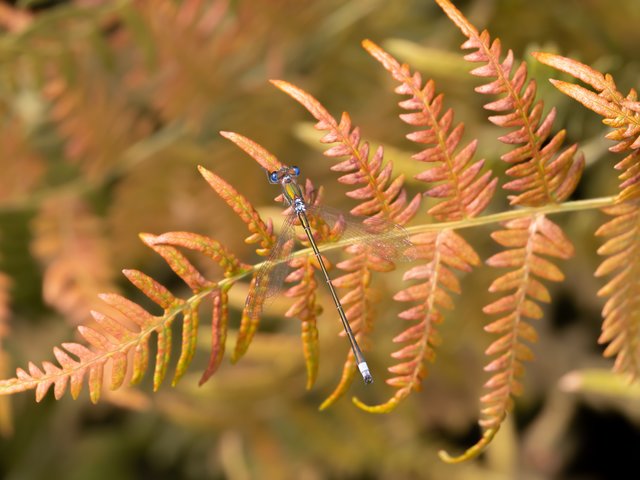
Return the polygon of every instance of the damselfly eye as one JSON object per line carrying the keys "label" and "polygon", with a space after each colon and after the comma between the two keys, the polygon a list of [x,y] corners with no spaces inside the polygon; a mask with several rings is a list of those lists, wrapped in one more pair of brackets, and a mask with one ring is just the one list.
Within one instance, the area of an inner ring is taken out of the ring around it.
{"label": "damselfly eye", "polygon": [[297,176],[300,174],[300,170],[299,167],[295,166],[293,166],[292,169],[293,171],[295,176]]}
{"label": "damselfly eye", "polygon": [[270,182],[274,183],[278,183],[278,172],[275,171],[270,173],[269,178]]}

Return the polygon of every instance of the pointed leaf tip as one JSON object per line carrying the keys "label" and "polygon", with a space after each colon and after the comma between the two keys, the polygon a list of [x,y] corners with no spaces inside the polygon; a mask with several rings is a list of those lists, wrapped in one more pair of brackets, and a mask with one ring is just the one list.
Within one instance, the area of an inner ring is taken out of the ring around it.
{"label": "pointed leaf tip", "polygon": [[277,158],[277,157],[256,142],[238,133],[232,132],[221,131],[220,134],[232,142],[244,151],[256,161],[261,166],[267,170],[272,171],[280,169],[282,167],[282,163]]}

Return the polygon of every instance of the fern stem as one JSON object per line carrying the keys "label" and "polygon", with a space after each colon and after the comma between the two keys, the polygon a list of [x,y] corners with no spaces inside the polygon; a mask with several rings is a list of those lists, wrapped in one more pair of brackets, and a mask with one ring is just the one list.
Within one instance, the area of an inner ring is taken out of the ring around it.
{"label": "fern stem", "polygon": [[[405,228],[409,233],[413,234],[451,229],[453,230],[495,224],[510,220],[534,215],[538,213],[545,214],[567,213],[575,211],[599,209],[614,204],[616,196],[609,196],[591,199],[565,202],[560,204],[551,204],[539,207],[526,207],[508,211],[450,222],[444,222],[416,225]],[[199,301],[217,289],[229,288],[241,279],[258,270],[265,262],[259,262],[247,270],[221,280],[216,284],[203,288],[200,292],[185,300],[184,304],[173,308],[169,313],[172,317],[195,302]],[[323,252],[341,249],[353,243],[355,239],[351,239],[318,245],[318,249]],[[288,261],[292,258],[313,255],[312,249],[308,247],[294,252],[289,259],[282,259],[281,262]],[[391,238],[404,232],[395,232],[381,234],[381,237],[387,236]]]}
{"label": "fern stem", "polygon": [[451,229],[455,230],[504,222],[509,220],[531,216],[540,213],[545,215],[549,214],[564,213],[576,211],[599,209],[614,204],[617,197],[612,196],[591,199],[572,201],[556,204],[550,204],[538,207],[528,207],[487,215],[450,222],[445,222],[417,225],[410,227],[404,227],[411,233],[418,233]]}
{"label": "fern stem", "polygon": [[[429,232],[440,231],[447,229],[456,230],[499,223],[510,220],[532,216],[536,214],[555,214],[586,210],[594,210],[613,205],[617,197],[612,196],[591,199],[572,201],[556,204],[550,204],[538,207],[525,207],[498,213],[449,222],[440,222],[416,225],[400,230],[394,230],[379,235],[380,239],[388,238],[392,239],[399,235],[414,234]],[[230,277],[223,279],[215,285],[191,297],[187,302],[191,301],[211,293],[214,289],[232,285],[244,277],[258,270],[265,262],[261,262],[251,266],[247,270]],[[358,239],[350,238],[349,239],[318,245],[318,249],[322,252],[337,250],[341,249],[354,243]],[[312,248],[308,247],[294,252],[289,258],[280,260],[280,262],[288,261],[292,258],[308,256],[313,254]]]}

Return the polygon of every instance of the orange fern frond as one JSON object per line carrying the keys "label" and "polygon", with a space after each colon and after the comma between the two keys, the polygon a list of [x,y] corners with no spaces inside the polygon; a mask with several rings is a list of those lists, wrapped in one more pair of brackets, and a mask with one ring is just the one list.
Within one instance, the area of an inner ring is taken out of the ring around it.
{"label": "orange fern frond", "polygon": [[[408,135],[409,139],[430,146],[412,158],[437,164],[416,177],[422,181],[439,183],[428,190],[426,195],[444,199],[430,209],[429,214],[442,221],[470,218],[481,212],[492,198],[497,185],[497,179],[492,179],[490,171],[477,178],[484,161],[471,162],[477,143],[473,141],[456,153],[463,131],[461,123],[452,129],[453,112],[450,108],[442,116],[443,95],[436,95],[434,81],[429,81],[423,87],[420,73],[411,73],[407,65],[402,65],[390,55],[372,42],[367,40],[362,43],[366,50],[380,62],[400,84],[395,93],[412,96],[400,103],[401,107],[415,113],[401,114],[401,119],[410,125],[428,128]],[[414,246],[412,256],[424,262],[405,273],[404,280],[421,280],[422,282],[402,290],[394,296],[395,300],[417,304],[401,313],[400,318],[416,322],[393,339],[395,343],[409,343],[391,355],[398,363],[388,369],[393,375],[386,383],[398,389],[395,395],[381,405],[367,406],[357,399],[353,400],[360,408],[373,413],[389,412],[414,390],[418,390],[426,373],[426,362],[435,360],[435,347],[440,341],[435,327],[443,321],[442,309],[453,308],[453,302],[447,292],[461,293],[459,283],[452,269],[468,272],[480,263],[479,257],[463,238],[451,230],[446,229],[438,233],[414,235],[411,239]]]}
{"label": "orange fern frond", "polygon": [[493,232],[492,237],[496,242],[509,249],[496,254],[487,260],[488,265],[499,268],[510,268],[509,272],[497,278],[488,290],[507,294],[483,308],[486,314],[501,316],[488,325],[484,329],[500,336],[487,349],[485,354],[498,357],[485,366],[485,371],[491,373],[491,377],[484,385],[490,391],[481,398],[483,406],[480,424],[484,431],[482,439],[460,456],[453,458],[441,451],[441,456],[445,461],[454,462],[466,460],[478,454],[494,436],[512,405],[513,397],[521,394],[522,386],[520,379],[524,372],[523,362],[531,360],[534,356],[525,342],[536,342],[537,333],[527,320],[542,318],[543,312],[537,302],[549,303],[550,299],[549,291],[539,279],[557,282],[564,280],[564,274],[551,262],[544,257],[564,259],[570,258],[574,252],[573,245],[558,226],[541,214],[509,221],[504,224],[505,230]]}
{"label": "orange fern frond", "polygon": [[287,82],[279,80],[272,80],[273,84],[296,100],[308,110],[318,121],[314,128],[328,132],[322,139],[323,143],[338,143],[323,153],[327,156],[333,158],[347,157],[348,158],[330,168],[343,174],[338,181],[348,185],[365,185],[347,193],[349,197],[362,202],[350,211],[353,215],[370,217],[364,222],[374,223],[379,220],[404,225],[413,218],[420,204],[420,198],[417,194],[409,203],[403,185],[405,176],[401,175],[392,180],[393,164],[389,161],[383,164],[383,148],[379,147],[371,157],[368,142],[361,141],[359,127],[353,127],[349,116],[345,111],[339,124],[313,96],[301,89]]}
{"label": "orange fern frond", "polygon": [[246,225],[251,235],[245,239],[245,243],[249,244],[260,243],[260,248],[255,249],[258,255],[265,256],[269,254],[275,243],[275,237],[271,220],[264,222],[257,212],[246,198],[240,194],[229,184],[221,178],[212,172],[201,166],[198,166],[200,173],[214,190],[234,211]]}
{"label": "orange fern frond", "polygon": [[424,282],[409,287],[397,293],[393,298],[398,301],[418,303],[415,306],[404,311],[399,315],[402,319],[415,322],[414,324],[395,337],[393,342],[407,344],[391,355],[400,362],[388,369],[394,375],[385,382],[398,389],[395,395],[387,401],[379,405],[369,406],[354,398],[356,405],[371,413],[386,413],[392,410],[414,390],[420,390],[422,380],[426,375],[426,362],[435,360],[435,349],[441,341],[435,327],[443,321],[442,309],[450,310],[455,306],[448,292],[461,293],[460,284],[452,269],[467,272],[480,263],[479,257],[470,245],[460,236],[452,230],[445,229],[439,232],[414,235],[412,239],[415,257],[426,262],[412,268],[405,273],[404,280],[424,280]]}
{"label": "orange fern frond", "polygon": [[[311,388],[317,377],[319,348],[318,343],[317,317],[321,310],[316,297],[317,284],[314,274],[319,267],[318,260],[312,255],[293,258],[288,265],[293,269],[286,278],[286,282],[295,284],[286,291],[284,295],[297,299],[284,315],[288,317],[297,317],[301,322],[301,336],[307,372],[307,389]],[[314,236],[318,244],[339,239],[344,227],[339,220],[333,226],[328,224],[321,216],[316,215],[315,210],[321,203],[323,193],[322,189],[316,190],[311,182],[307,179],[304,190],[304,196],[308,201],[308,214],[310,225],[314,232]],[[231,132],[220,132],[224,136],[237,145],[258,162],[267,171],[275,171],[283,166],[276,157],[261,146],[244,136]],[[247,303],[243,312],[243,320],[250,324],[255,332],[261,311],[261,305],[249,311]],[[256,276],[261,273],[258,269],[254,275],[250,286],[249,297],[260,294],[257,290],[267,288],[257,285]],[[301,236],[299,240],[306,245],[305,237]],[[330,268],[330,263],[323,257],[326,266]]]}
{"label": "orange fern frond", "polygon": [[321,310],[316,300],[317,283],[315,279],[315,273],[319,266],[313,256],[293,258],[288,265],[294,270],[286,277],[285,281],[296,284],[288,289],[285,296],[297,299],[292,306],[286,311],[285,316],[299,318],[301,322],[301,336],[307,372],[307,381],[306,388],[311,389],[317,377],[319,356],[317,317]]}
{"label": "orange fern frond", "polygon": [[599,291],[598,296],[609,297],[602,311],[604,320],[599,343],[609,343],[603,354],[607,357],[616,356],[614,371],[629,375],[633,381],[640,378],[640,318],[638,314],[640,310],[640,246],[637,240],[640,230],[640,207],[637,200],[621,203],[602,210],[612,217],[596,231],[596,235],[610,237],[598,250],[599,254],[607,257],[596,270],[596,277],[614,275]]}
{"label": "orange fern frond", "polygon": [[[395,265],[377,256],[374,249],[369,246],[361,244],[355,244],[344,249],[350,258],[338,263],[337,267],[346,273],[333,280],[334,287],[347,291],[341,298],[341,302],[346,310],[346,314],[358,343],[365,351],[368,347],[368,338],[374,327],[376,297],[371,287],[372,272],[387,272],[395,269]],[[340,381],[333,391],[323,402],[319,408],[323,410],[329,407],[339,399],[347,390],[355,377],[356,358],[350,349],[345,360]]]}
{"label": "orange fern frond", "polygon": [[[178,118],[186,119],[195,123],[199,122],[206,113],[210,102],[220,96],[222,84],[217,76],[211,74],[211,65],[220,64],[222,51],[229,55],[236,30],[233,22],[222,22],[228,10],[228,0],[216,0],[203,2],[199,0],[190,0],[176,4],[172,3],[154,4],[139,1],[131,11],[127,19],[133,26],[132,30],[138,37],[144,36],[142,44],[153,45],[154,49],[150,56],[147,51],[147,65],[158,78],[153,98],[155,103],[163,118],[170,120]],[[167,25],[172,25],[169,32]],[[139,75],[143,78],[146,72]]]}
{"label": "orange fern frond", "polygon": [[77,163],[85,174],[90,178],[98,178],[120,164],[127,149],[150,133],[152,125],[149,119],[132,108],[130,99],[113,85],[109,85],[105,76],[94,72],[90,66],[78,65],[73,83],[59,75],[50,80],[45,88],[44,93],[52,104],[51,114],[61,135],[65,140],[65,149],[66,157]]}
{"label": "orange fern frond", "polygon": [[34,241],[31,246],[34,255],[44,267],[43,282],[43,297],[45,302],[57,310],[74,323],[79,324],[88,320],[89,311],[98,305],[97,295],[101,292],[113,290],[113,272],[109,263],[109,248],[104,238],[101,219],[89,211],[88,206],[78,198],[66,195],[48,198],[41,206],[39,214],[32,223]]}
{"label": "orange fern frond", "polygon": [[[163,257],[172,270],[183,280],[197,296],[206,291],[213,302],[212,323],[212,346],[209,363],[199,383],[204,383],[217,369],[224,355],[228,316],[228,291],[231,287],[232,283],[216,286],[216,284],[205,279],[176,247],[180,247],[201,253],[212,260],[222,268],[224,277],[229,278],[241,273],[250,267],[243,264],[221,244],[215,240],[208,237],[187,232],[170,232],[157,236],[146,234],[141,235],[143,242]],[[182,354],[178,362],[174,384],[183,374],[191,360],[195,351],[198,325],[196,306],[184,314],[185,319],[183,328],[182,347]]]}
{"label": "orange fern frond", "polygon": [[[361,140],[359,127],[353,127],[348,113],[344,112],[340,121],[336,121],[318,100],[303,90],[287,82],[280,80],[272,80],[273,84],[304,106],[317,120],[315,128],[328,133],[321,139],[323,143],[337,143],[323,153],[330,158],[348,157],[330,168],[341,173],[340,182],[349,185],[363,185],[347,193],[350,198],[360,201],[359,205],[350,210],[353,215],[366,216],[364,223],[374,228],[382,224],[390,223],[404,225],[412,219],[420,205],[420,196],[416,195],[410,202],[403,186],[405,176],[401,175],[392,179],[393,164],[389,161],[385,164],[383,160],[383,150],[380,146],[371,157],[368,142]],[[346,262],[339,263],[338,268],[348,271],[345,275],[335,279],[334,286],[347,290],[342,299],[343,303],[350,304],[347,315],[357,340],[362,346],[367,344],[366,336],[370,333],[373,327],[373,296],[370,290],[370,272],[376,268],[393,270],[396,266],[387,264],[380,256],[376,256],[374,249],[363,246],[356,246],[346,252],[354,257]],[[339,384],[322,404],[321,409],[327,408],[345,392],[353,379],[354,355],[349,352],[343,368],[343,373]],[[354,276],[361,280],[353,283]]]}
{"label": "orange fern frond", "polygon": [[429,80],[423,87],[421,75],[417,72],[412,74],[407,64],[401,65],[397,60],[371,41],[365,39],[363,47],[384,66],[400,84],[395,91],[402,95],[410,95],[410,99],[400,102],[402,108],[415,113],[400,114],[400,118],[409,125],[428,128],[406,135],[412,141],[430,146],[412,157],[417,160],[434,164],[431,168],[415,176],[421,181],[439,183],[427,190],[426,195],[444,200],[429,209],[429,214],[442,221],[451,221],[474,216],[483,211],[493,196],[497,186],[497,179],[488,171],[478,177],[485,160],[471,162],[477,147],[477,139],[471,142],[456,152],[464,131],[464,125],[458,124],[452,130],[453,120],[453,109],[448,109],[443,113],[443,94],[436,95],[434,80]]}
{"label": "orange fern frond", "polygon": [[[210,172],[205,174],[206,170],[200,167],[201,172],[216,191],[246,223],[252,235],[245,240],[248,243],[254,243],[257,239],[261,239],[263,248],[255,250],[258,254],[266,256],[270,254],[272,249],[275,245],[275,238],[271,221],[267,224],[263,222],[258,214],[246,199],[240,195],[229,185],[219,180],[211,181],[217,177]],[[282,165],[276,157],[257,143],[237,133],[222,131],[221,135],[233,142],[248,154],[269,172],[278,170]],[[259,325],[262,305],[250,310],[247,303],[242,313],[242,317],[232,361],[236,362],[244,355]],[[259,270],[255,270],[249,288],[248,298],[257,295],[260,288],[256,281]]]}
{"label": "orange fern frond", "polygon": [[553,54],[536,52],[534,56],[538,61],[569,74],[585,83],[593,88],[595,92],[577,85],[553,79],[549,81],[561,91],[603,117],[603,123],[614,129],[605,137],[618,142],[608,150],[616,153],[631,150],[630,154],[617,164],[614,168],[625,171],[618,177],[622,180],[617,201],[635,200],[640,198],[640,105],[637,92],[632,88],[626,96],[619,92],[612,76],[608,74],[604,74],[575,60]]}
{"label": "orange fern frond", "polygon": [[485,30],[481,34],[449,0],[435,0],[468,39],[462,46],[463,49],[475,49],[475,52],[465,55],[465,60],[486,64],[473,70],[472,74],[484,78],[496,78],[489,83],[476,88],[477,93],[503,95],[500,99],[486,104],[484,108],[499,113],[488,118],[497,126],[517,129],[499,138],[505,143],[516,147],[502,156],[502,160],[512,165],[506,172],[515,179],[504,185],[505,189],[520,192],[509,197],[511,205],[535,206],[565,201],[576,187],[584,167],[583,154],[576,154],[578,145],[573,145],[560,152],[566,133],[563,129],[550,137],[556,113],[554,108],[543,118],[543,102],[535,100],[536,86],[534,81],[527,82],[527,68],[524,62],[514,69],[514,53],[509,49],[504,60],[500,60],[502,48],[499,39],[491,41],[489,33]]}
{"label": "orange fern frond", "polygon": [[199,321],[198,311],[202,298],[211,297],[214,303],[213,342],[219,342],[219,349],[215,351],[214,365],[220,356],[220,342],[226,330],[226,322],[218,312],[226,307],[225,292],[231,286],[232,280],[223,281],[219,284],[207,281],[177,248],[184,248],[205,254],[221,266],[227,279],[245,272],[246,267],[216,241],[207,237],[184,232],[171,232],[156,236],[142,233],[141,239],[164,258],[170,267],[193,290],[194,296],[187,300],[178,299],[165,287],[140,271],[124,270],[125,276],[163,311],[161,315],[155,316],[133,302],[117,294],[103,294],[99,297],[108,305],[110,314],[92,311],[96,326],[79,326],[78,331],[89,346],[74,342],[62,344],[62,348],[54,347],[54,353],[59,365],[44,361],[41,368],[30,362],[28,372],[18,368],[16,378],[0,381],[0,393],[8,394],[31,389],[36,389],[36,400],[40,401],[53,385],[55,398],[60,399],[69,385],[72,397],[77,399],[87,374],[90,398],[95,404],[100,398],[104,381],[112,389],[118,389],[130,373],[129,384],[133,385],[141,381],[149,363],[149,343],[151,335],[155,332],[157,345],[153,380],[154,390],[158,389],[166,376],[171,356],[173,321],[182,315],[182,348],[172,383],[176,383],[185,372],[194,355]]}
{"label": "orange fern frond", "polygon": [[[261,248],[255,248],[258,254],[264,256],[268,255],[275,244],[275,237],[271,220],[264,222],[250,202],[223,179],[199,165],[199,171],[218,195],[230,206],[247,226],[251,235],[244,240],[247,244],[259,243]],[[243,356],[252,340],[259,325],[260,318],[259,314],[249,315],[246,308],[244,308],[232,360],[234,363]],[[255,281],[257,272],[255,272],[250,285],[250,295],[254,292],[256,285]],[[238,142],[243,141],[238,139],[239,135],[235,134]],[[243,140],[249,140],[242,137]]]}

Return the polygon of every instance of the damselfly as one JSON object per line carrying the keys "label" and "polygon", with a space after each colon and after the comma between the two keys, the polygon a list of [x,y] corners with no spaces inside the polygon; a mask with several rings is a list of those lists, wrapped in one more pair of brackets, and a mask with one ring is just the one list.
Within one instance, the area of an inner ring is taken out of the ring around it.
{"label": "damselfly", "polygon": [[[308,214],[311,210],[313,215],[332,216],[325,210],[310,206],[306,203],[301,189],[296,180],[300,172],[298,167],[284,166],[278,170],[268,174],[269,183],[280,185],[284,199],[291,209],[291,213],[284,223],[280,236],[269,257],[262,265],[256,274],[254,287],[246,302],[245,311],[249,318],[260,316],[264,300],[277,292],[284,277],[282,267],[286,265],[293,246],[292,233],[296,218],[304,231],[322,272],[356,360],[357,365],[365,383],[370,384],[373,380],[368,365],[355,337],[330,277],[312,230]],[[406,250],[411,245],[403,228],[395,224],[377,220],[366,226],[359,222],[347,222],[344,215],[340,215],[337,221],[342,223],[344,230],[342,239],[349,238],[356,242],[360,242],[372,245],[377,256],[390,261],[405,255]]]}

